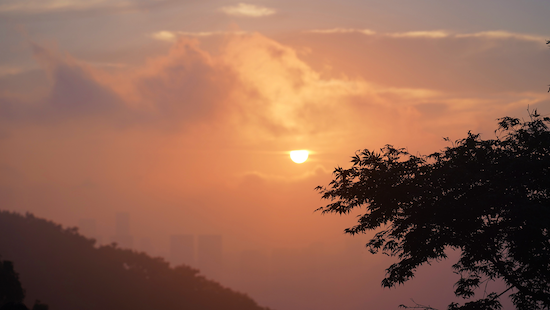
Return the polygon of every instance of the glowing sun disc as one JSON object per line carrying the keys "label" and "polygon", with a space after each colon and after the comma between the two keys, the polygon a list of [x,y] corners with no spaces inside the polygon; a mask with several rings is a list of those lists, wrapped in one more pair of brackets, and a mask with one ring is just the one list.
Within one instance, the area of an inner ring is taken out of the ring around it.
{"label": "glowing sun disc", "polygon": [[290,152],[290,157],[293,162],[297,163],[301,163],[305,162],[308,158],[309,152],[306,150],[296,150]]}

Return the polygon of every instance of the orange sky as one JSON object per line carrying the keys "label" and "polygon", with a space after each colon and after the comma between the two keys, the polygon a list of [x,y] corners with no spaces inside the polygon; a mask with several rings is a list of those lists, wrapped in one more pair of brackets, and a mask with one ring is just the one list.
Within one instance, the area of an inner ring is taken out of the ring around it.
{"label": "orange sky", "polygon": [[[136,238],[150,238],[155,243],[155,255],[167,255],[170,233],[223,234],[228,269],[234,268],[242,250],[256,250],[269,255],[283,249],[290,251],[305,276],[290,279],[294,286],[250,293],[259,303],[279,309],[365,309],[392,309],[411,298],[429,304],[434,294],[418,288],[424,285],[442,296],[431,305],[445,306],[452,297],[451,277],[440,277],[446,286],[431,282],[436,272],[428,271],[413,284],[392,292],[378,287],[384,270],[390,263],[387,257],[361,254],[361,239],[342,236],[343,229],[354,223],[354,217],[325,216],[312,212],[323,204],[313,187],[328,184],[335,166],[347,166],[355,151],[364,148],[378,149],[389,143],[423,155],[448,146],[442,138],[460,139],[470,130],[492,138],[497,118],[507,116],[527,117],[527,108],[536,109],[543,115],[550,113],[550,103],[546,85],[550,82],[550,52],[540,31],[516,26],[493,28],[483,23],[460,27],[452,23],[423,24],[411,18],[399,22],[361,23],[351,8],[364,9],[350,1],[337,18],[319,18],[333,9],[332,2],[321,2],[315,14],[299,19],[286,10],[290,4],[211,2],[216,12],[202,24],[192,18],[181,23],[166,17],[169,11],[154,11],[147,0],[126,12],[125,1],[116,7],[102,7],[101,0],[83,8],[76,2],[45,1],[49,6],[30,1],[27,7],[0,5],[6,27],[0,35],[14,43],[0,51],[0,197],[4,209],[28,212],[73,227],[81,218],[94,218],[105,241],[114,231],[114,214],[121,211],[131,213],[131,229]],[[287,152],[298,148],[312,151],[307,162],[299,165],[292,162]],[[62,23],[86,30],[83,38],[70,36]],[[229,271],[224,283],[238,287],[239,283]],[[192,12],[207,12],[209,7],[193,4]],[[117,20],[122,26],[111,31],[107,27]],[[308,271],[308,264],[317,259],[318,266]],[[132,21],[141,35],[130,33]],[[43,21],[28,21],[29,16],[42,17]],[[508,10],[517,4],[506,1]],[[334,267],[342,263],[355,268]],[[341,15],[351,15],[349,24]],[[149,23],[136,23],[148,17]],[[277,32],[276,21],[283,25]]]}

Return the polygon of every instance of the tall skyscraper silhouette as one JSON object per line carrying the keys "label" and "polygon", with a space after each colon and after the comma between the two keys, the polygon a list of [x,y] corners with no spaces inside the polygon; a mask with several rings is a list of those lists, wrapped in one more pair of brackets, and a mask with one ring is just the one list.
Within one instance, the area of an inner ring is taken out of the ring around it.
{"label": "tall skyscraper silhouette", "polygon": [[183,264],[190,266],[196,267],[195,258],[195,241],[193,235],[170,235],[170,260],[175,266]]}
{"label": "tall skyscraper silhouette", "polygon": [[198,266],[201,272],[210,278],[219,280],[222,276],[223,271],[222,250],[222,235],[198,235]]}
{"label": "tall skyscraper silhouette", "polygon": [[130,235],[130,217],[129,213],[117,213],[115,219],[115,236],[111,236],[111,242],[117,243],[119,247],[124,248],[133,248],[133,236]]}

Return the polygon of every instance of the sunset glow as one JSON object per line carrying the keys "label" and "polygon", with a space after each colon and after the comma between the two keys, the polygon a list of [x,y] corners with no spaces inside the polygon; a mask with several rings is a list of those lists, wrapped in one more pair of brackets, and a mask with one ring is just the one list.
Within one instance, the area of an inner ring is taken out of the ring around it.
{"label": "sunset glow", "polygon": [[[171,235],[188,241],[190,265],[227,287],[249,295],[262,306],[280,310],[308,309],[327,310],[394,309],[413,300],[446,310],[446,297],[454,294],[431,280],[433,276],[446,281],[456,275],[421,270],[413,282],[390,291],[379,286],[389,258],[365,252],[365,235],[348,236],[341,233],[354,219],[315,212],[323,203],[316,186],[329,184],[335,167],[349,167],[353,156],[365,148],[378,151],[387,144],[407,149],[410,154],[430,154],[450,145],[469,131],[493,138],[497,117],[525,117],[527,108],[550,115],[550,52],[549,1],[502,0],[495,12],[495,1],[372,0],[250,1],[94,0],[6,0],[0,3],[0,199],[3,209],[46,218],[67,227],[95,222],[87,233],[103,245],[111,244],[116,234],[116,213],[128,214],[128,239],[132,249],[164,258],[174,266],[182,262],[173,251]],[[223,251],[223,270],[218,275],[200,266],[199,236],[212,236]],[[29,291],[29,298],[46,299]]]}

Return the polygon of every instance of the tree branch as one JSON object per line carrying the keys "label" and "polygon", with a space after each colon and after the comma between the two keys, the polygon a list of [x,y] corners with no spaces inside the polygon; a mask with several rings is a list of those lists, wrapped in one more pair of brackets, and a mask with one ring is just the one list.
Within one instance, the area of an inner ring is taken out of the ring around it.
{"label": "tree branch", "polygon": [[416,302],[411,298],[411,301],[416,305],[414,306],[407,306],[403,304],[399,305],[399,308],[410,309],[416,309],[433,310],[439,310],[430,306],[427,306],[419,304]]}

